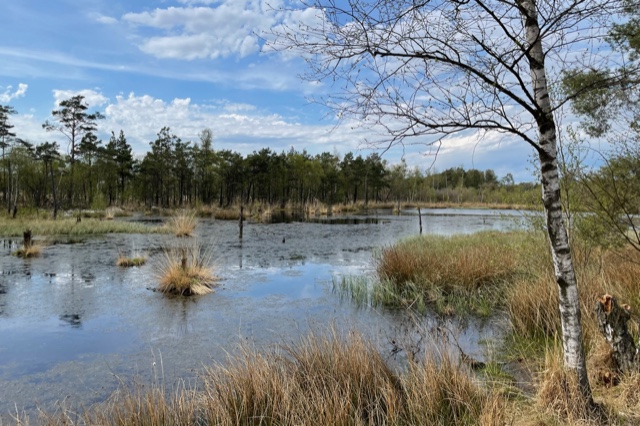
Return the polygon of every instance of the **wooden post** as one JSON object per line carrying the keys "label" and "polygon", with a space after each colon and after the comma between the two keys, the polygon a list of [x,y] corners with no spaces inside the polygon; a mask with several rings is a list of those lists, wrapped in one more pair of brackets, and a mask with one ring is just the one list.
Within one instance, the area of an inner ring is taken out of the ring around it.
{"label": "wooden post", "polygon": [[29,229],[28,229],[24,231],[23,236],[23,244],[25,249],[29,249],[32,245],[32,231]]}
{"label": "wooden post", "polygon": [[418,205],[418,209],[419,225],[420,235],[422,235],[423,231],[422,221],[421,214],[421,209]]}
{"label": "wooden post", "polygon": [[240,208],[239,227],[239,239],[242,240],[243,238],[243,222],[244,208],[241,204]]}

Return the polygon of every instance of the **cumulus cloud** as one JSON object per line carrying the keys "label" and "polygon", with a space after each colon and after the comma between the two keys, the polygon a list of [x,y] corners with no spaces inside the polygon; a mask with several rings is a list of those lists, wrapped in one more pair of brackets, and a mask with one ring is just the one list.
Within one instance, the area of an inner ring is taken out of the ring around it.
{"label": "cumulus cloud", "polygon": [[[187,7],[171,7],[136,13],[128,13],[123,16],[123,20],[135,26],[151,28],[160,34],[145,38],[139,47],[144,52],[160,58],[167,58],[191,60],[195,59],[228,57],[232,56],[245,57],[260,50],[259,34],[271,27],[275,23],[276,15],[264,0],[235,0],[203,1],[183,0]],[[194,7],[195,4],[206,4],[211,6]]]}
{"label": "cumulus cloud", "polygon": [[[28,85],[23,83],[19,83],[18,86],[14,91],[12,86],[7,86],[4,91],[0,93],[0,102],[7,103],[15,99],[19,98],[24,97],[28,88]],[[0,91],[2,88],[0,86]]]}
{"label": "cumulus cloud", "polygon": [[332,127],[328,124],[311,125],[301,124],[293,118],[264,112],[248,104],[236,104],[223,102],[213,105],[201,105],[193,103],[190,98],[178,98],[167,101],[147,95],[130,94],[117,96],[115,101],[106,106],[104,112],[107,119],[99,124],[106,132],[123,130],[138,155],[148,150],[149,142],[155,140],[157,134],[162,127],[170,127],[172,132],[184,140],[199,141],[198,135],[204,128],[211,128],[214,133],[214,144],[217,149],[229,149],[245,154],[268,146],[276,151],[287,150],[293,145],[298,149],[306,148],[312,153],[331,151],[337,146],[345,150],[357,149],[357,143],[362,140],[361,130],[345,128],[340,131],[331,131]]}
{"label": "cumulus cloud", "polygon": [[84,96],[84,100],[89,106],[89,108],[93,108],[100,107],[106,104],[110,100],[100,92],[90,89],[79,90],[81,91],[65,90],[53,90],[54,100],[54,108],[58,107],[62,101],[69,99],[75,96],[80,95]]}

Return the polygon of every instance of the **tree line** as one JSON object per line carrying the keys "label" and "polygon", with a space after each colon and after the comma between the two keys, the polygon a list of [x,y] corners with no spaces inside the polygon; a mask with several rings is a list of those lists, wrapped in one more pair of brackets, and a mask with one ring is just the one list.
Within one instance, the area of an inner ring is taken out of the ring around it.
{"label": "tree line", "polygon": [[391,165],[376,152],[363,157],[350,152],[342,156],[327,152],[315,155],[293,149],[278,153],[267,147],[245,156],[230,150],[215,150],[213,144],[213,131],[204,129],[196,142],[182,140],[167,127],[162,128],[150,145],[149,151],[140,159],[135,158],[123,130],[115,134],[105,143],[96,136],[97,122],[104,117],[98,112],[90,113],[83,97],[79,95],[61,102],[60,109],[52,111],[53,121],[44,122],[43,128],[62,137],[68,145],[68,153],[63,153],[58,142],[31,143],[16,136],[9,117],[17,112],[10,106],[0,106],[1,182],[2,199],[10,212],[21,206],[53,209],[55,216],[60,208],[102,208],[114,205],[138,205],[146,207],[180,207],[201,204],[225,207],[235,203],[262,203],[284,206],[288,204],[300,205],[316,201],[328,204],[365,202],[481,202],[525,204],[535,199],[531,194],[539,192],[533,183],[516,184],[510,174],[499,179],[493,170],[450,168],[441,172],[421,172],[418,168],[409,168],[404,161]]}

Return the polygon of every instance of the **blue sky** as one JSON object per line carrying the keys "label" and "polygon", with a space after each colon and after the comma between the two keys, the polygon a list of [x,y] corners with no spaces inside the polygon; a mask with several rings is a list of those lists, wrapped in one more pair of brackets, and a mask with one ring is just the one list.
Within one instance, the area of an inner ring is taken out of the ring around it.
{"label": "blue sky", "polygon": [[[346,122],[336,128],[337,122],[328,110],[308,100],[313,96],[320,96],[332,87],[304,82],[298,76],[306,70],[302,59],[275,53],[264,53],[261,36],[282,19],[268,5],[277,5],[280,0],[160,0],[156,1],[84,0],[18,0],[3,3],[0,22],[0,104],[13,106],[19,114],[10,118],[19,136],[36,144],[61,138],[40,128],[60,100],[82,93],[93,110],[102,111],[107,117],[100,124],[100,138],[107,140],[111,131],[124,131],[136,154],[143,155],[161,127],[168,126],[181,139],[197,141],[201,129],[212,128],[215,149],[229,149],[245,154],[267,147],[277,152],[293,148],[315,154],[323,151],[369,155],[365,141],[377,136],[365,129]],[[532,150],[522,141],[507,136],[489,135],[480,140],[472,134],[462,134],[445,141],[435,160],[425,145],[418,143],[391,149],[382,156],[392,164],[404,157],[409,166],[437,170],[458,166],[494,169],[500,177],[511,172],[517,180],[532,180],[531,169]]]}

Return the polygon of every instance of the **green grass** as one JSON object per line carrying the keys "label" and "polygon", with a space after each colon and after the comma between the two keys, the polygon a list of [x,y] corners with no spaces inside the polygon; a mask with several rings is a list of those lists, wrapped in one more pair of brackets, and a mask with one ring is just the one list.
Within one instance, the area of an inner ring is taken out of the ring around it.
{"label": "green grass", "polygon": [[25,229],[31,229],[33,233],[41,236],[62,235],[78,236],[87,235],[95,235],[113,233],[166,233],[167,229],[160,226],[151,226],[140,223],[121,221],[103,220],[87,218],[78,223],[75,218],[60,218],[56,220],[36,218],[36,219],[23,218],[11,219],[4,217],[0,217],[0,236],[21,237]]}

